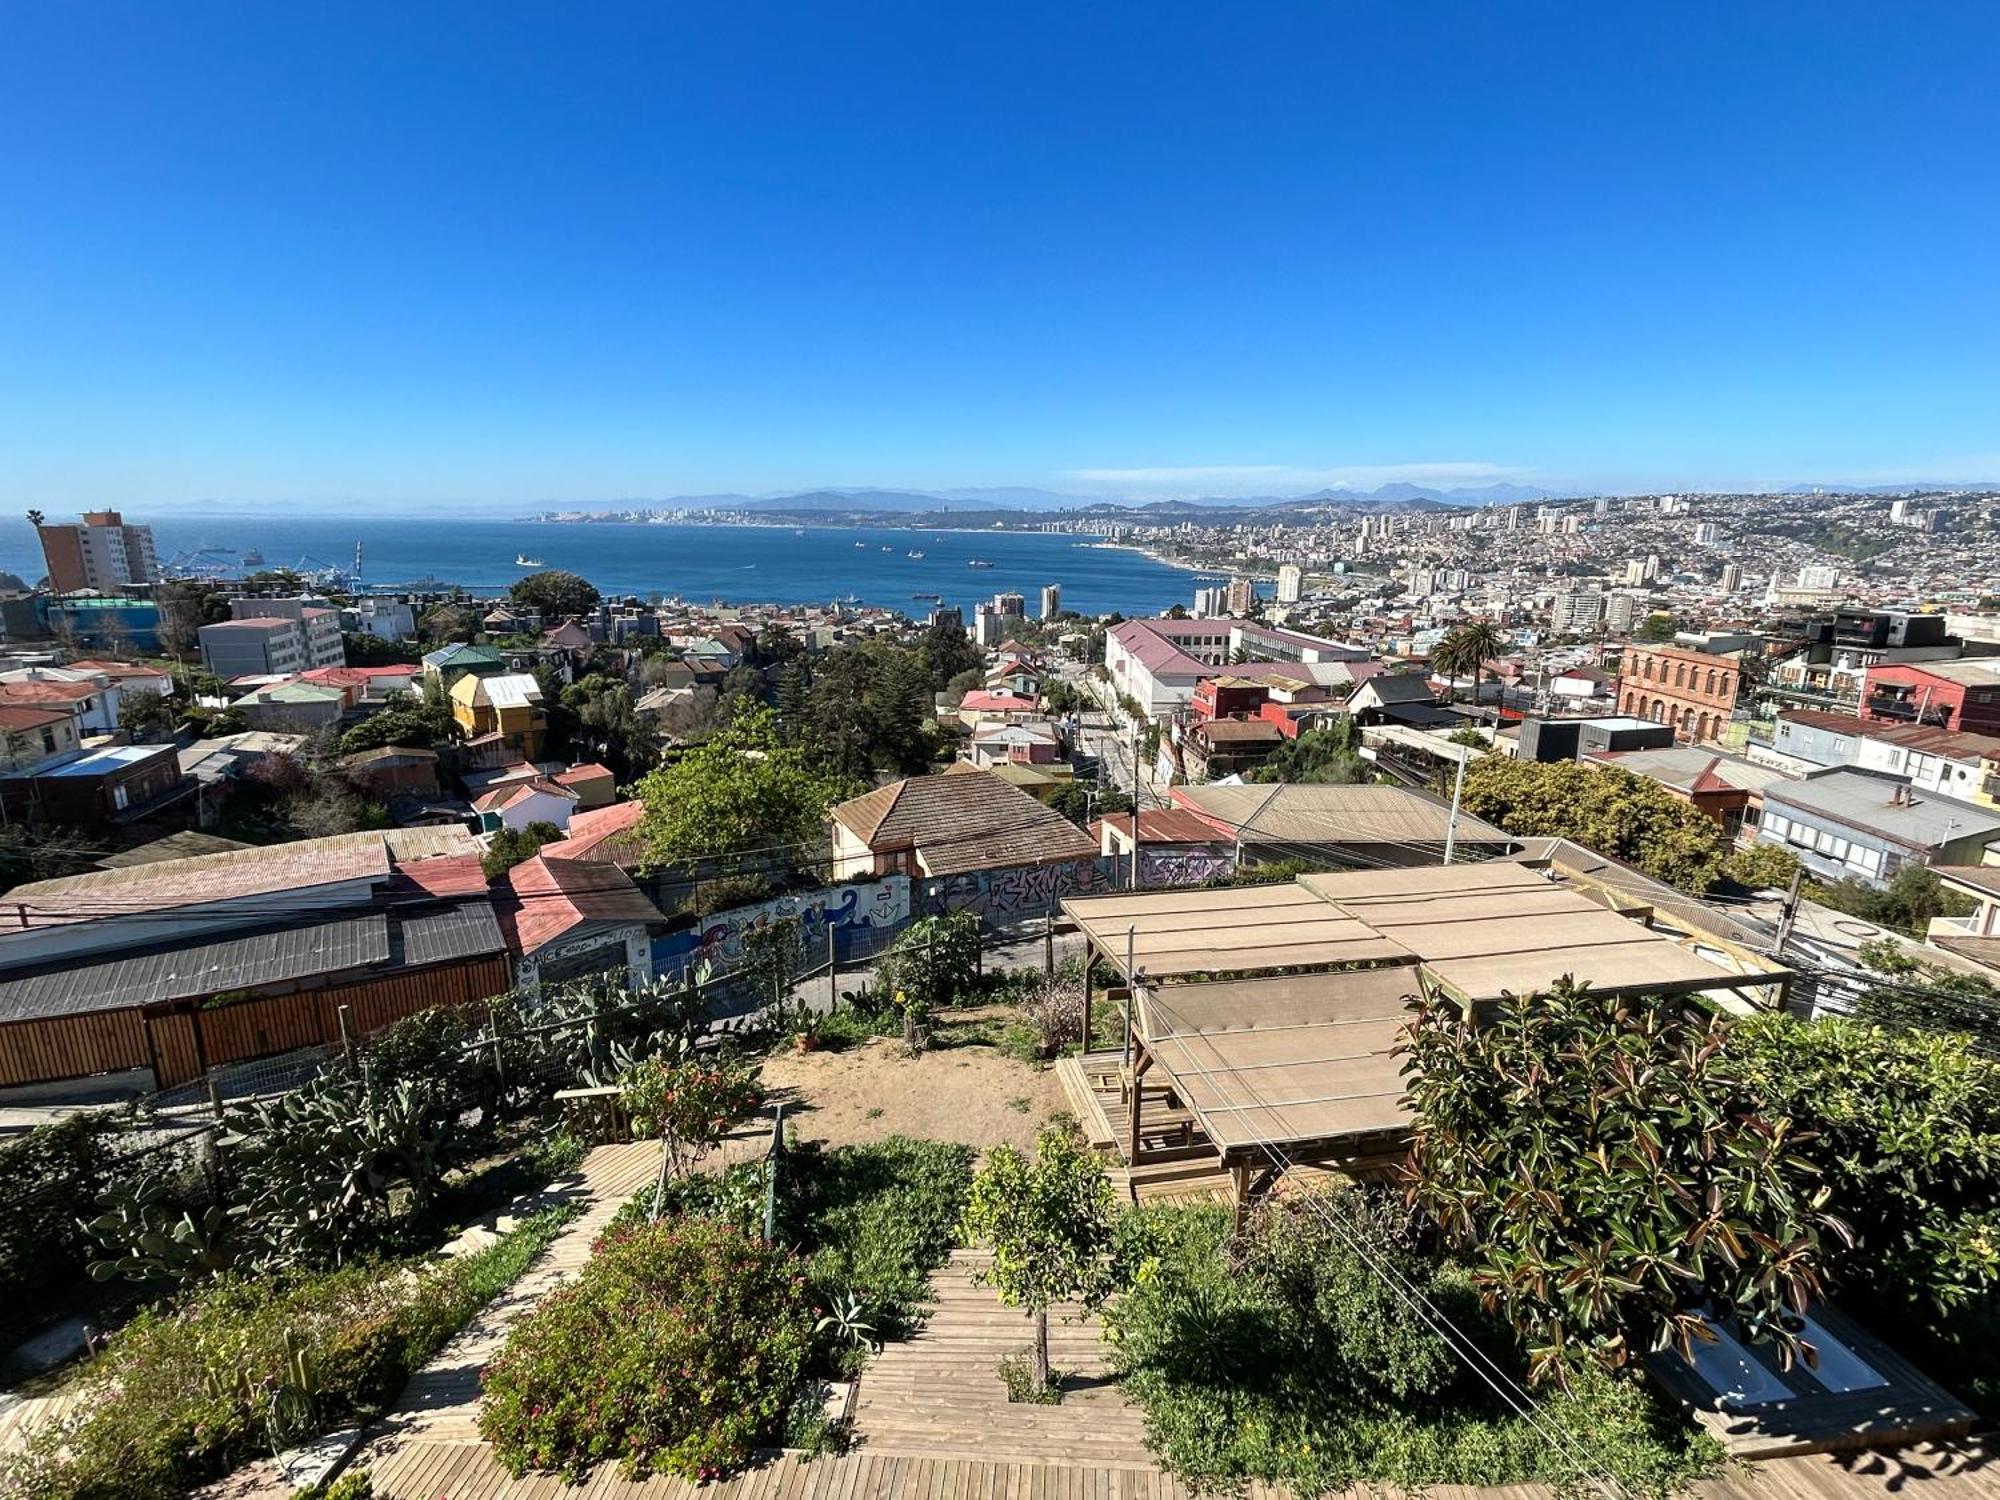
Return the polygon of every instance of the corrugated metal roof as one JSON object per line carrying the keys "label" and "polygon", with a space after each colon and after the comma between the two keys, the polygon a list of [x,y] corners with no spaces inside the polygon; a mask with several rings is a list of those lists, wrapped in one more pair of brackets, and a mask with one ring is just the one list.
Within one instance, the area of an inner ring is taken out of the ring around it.
{"label": "corrugated metal roof", "polygon": [[542,700],[539,682],[530,674],[504,674],[481,679],[481,690],[494,708],[527,707]]}
{"label": "corrugated metal roof", "polygon": [[[1173,801],[1237,833],[1246,841],[1345,844],[1389,843],[1442,845],[1450,816],[1447,804],[1410,789],[1383,785],[1252,784],[1239,786],[1203,785],[1172,788]],[[1455,835],[1460,842],[1509,842],[1506,833],[1462,811]]]}
{"label": "corrugated metal roof", "polygon": [[368,912],[322,923],[302,924],[225,939],[115,957],[94,963],[68,962],[59,967],[0,979],[0,1021],[10,1022],[142,1006],[282,982],[386,962],[390,956],[390,919],[386,913]]}
{"label": "corrugated metal roof", "polygon": [[400,921],[403,963],[412,966],[419,966],[507,951],[507,943],[491,901],[475,900],[406,915]]}

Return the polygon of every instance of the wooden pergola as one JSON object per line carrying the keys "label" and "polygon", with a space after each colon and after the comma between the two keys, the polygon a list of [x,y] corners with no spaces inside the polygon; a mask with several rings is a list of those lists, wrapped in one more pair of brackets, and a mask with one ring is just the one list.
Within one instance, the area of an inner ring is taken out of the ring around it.
{"label": "wooden pergola", "polygon": [[[1395,1043],[1412,997],[1443,995],[1472,1006],[1547,987],[1569,974],[1601,991],[1663,993],[1784,989],[1790,973],[1777,965],[1733,969],[1647,926],[1641,913],[1621,914],[1515,863],[1489,863],[1308,876],[1290,885],[1157,891],[1067,900],[1063,907],[1086,937],[1084,1082],[1118,1110],[1108,1135],[1130,1166],[1197,1152],[1197,1134],[1230,1179],[1239,1214],[1293,1166],[1329,1167],[1357,1177],[1387,1171],[1404,1156],[1412,1123]],[[1121,981],[1107,996],[1125,1010],[1125,1039],[1118,1051],[1088,1051],[1099,964]]]}

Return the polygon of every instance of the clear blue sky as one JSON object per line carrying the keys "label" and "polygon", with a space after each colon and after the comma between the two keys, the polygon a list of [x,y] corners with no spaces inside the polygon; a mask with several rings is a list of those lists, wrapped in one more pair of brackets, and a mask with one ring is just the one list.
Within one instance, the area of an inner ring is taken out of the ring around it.
{"label": "clear blue sky", "polygon": [[7,6],[0,87],[0,504],[62,510],[98,500],[150,511],[196,502],[488,504],[841,484],[1025,484],[1076,492],[1266,492],[1399,476],[1619,487],[2000,475],[2000,6],[1967,4],[1254,3],[764,4],[28,4]]}

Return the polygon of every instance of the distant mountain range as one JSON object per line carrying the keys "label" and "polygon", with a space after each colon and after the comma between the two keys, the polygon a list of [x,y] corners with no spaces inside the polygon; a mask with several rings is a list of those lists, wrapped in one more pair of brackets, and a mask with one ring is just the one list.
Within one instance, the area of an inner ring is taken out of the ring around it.
{"label": "distant mountain range", "polygon": [[1337,486],[1302,495],[1220,496],[1153,501],[1067,494],[1026,487],[958,488],[929,491],[871,488],[829,488],[754,497],[737,494],[681,496],[659,503],[668,506],[750,512],[815,513],[914,513],[950,510],[994,511],[1129,510],[1150,513],[1228,509],[1263,510],[1335,503],[1358,506],[1395,506],[1425,503],[1471,507],[1577,496],[1518,484],[1499,483],[1475,488],[1435,489],[1397,481],[1367,491]]}

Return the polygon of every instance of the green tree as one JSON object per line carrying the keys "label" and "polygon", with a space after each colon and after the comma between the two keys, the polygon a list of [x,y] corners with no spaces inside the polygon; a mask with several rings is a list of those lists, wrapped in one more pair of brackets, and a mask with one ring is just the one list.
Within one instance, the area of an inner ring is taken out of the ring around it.
{"label": "green tree", "polygon": [[824,820],[829,807],[858,790],[851,780],[828,772],[805,749],[781,742],[774,715],[766,708],[742,715],[718,736],[683,752],[675,761],[651,771],[637,786],[646,810],[641,826],[651,864],[685,864],[769,851],[774,864],[810,869],[824,837]]}
{"label": "green tree", "polygon": [[1806,894],[1821,905],[1921,938],[1934,917],[1968,915],[1975,904],[1947,890],[1931,868],[1908,864],[1880,888],[1852,876],[1830,884],[1812,883]]}
{"label": "green tree", "polygon": [[510,869],[532,857],[545,845],[561,840],[564,836],[562,829],[550,822],[538,820],[529,823],[521,830],[502,828],[492,834],[481,860],[482,869],[488,880],[497,880]]}
{"label": "green tree", "polygon": [[1702,894],[1713,887],[1722,874],[1728,845],[1720,826],[1651,780],[1621,769],[1570,762],[1540,763],[1484,755],[1467,766],[1463,795],[1464,810],[1518,837],[1564,837],[1602,854],[1632,863],[1647,874],[1683,890]]}
{"label": "green tree", "polygon": [[363,631],[343,634],[343,647],[346,664],[353,666],[415,665],[418,661],[418,653],[412,643],[388,640],[372,633]]}
{"label": "green tree", "polygon": [[1118,1207],[1099,1159],[1079,1146],[1066,1128],[1051,1124],[1040,1130],[1032,1162],[1012,1146],[996,1146],[973,1183],[964,1221],[966,1238],[991,1245],[991,1266],[975,1273],[979,1281],[994,1287],[1004,1303],[1028,1309],[1034,1321],[1032,1378],[1037,1392],[1049,1389],[1048,1314],[1052,1304],[1073,1299],[1088,1308],[1099,1306],[1113,1289],[1113,1237]]}
{"label": "green tree", "polygon": [[1787,889],[1800,864],[1798,857],[1779,845],[1759,842],[1732,851],[1724,861],[1723,872],[1726,877],[1749,890]]}
{"label": "green tree", "polygon": [[945,621],[939,621],[930,625],[916,647],[934,691],[941,690],[950,679],[964,671],[983,668],[984,658],[962,628]]}
{"label": "green tree", "polygon": [[1086,783],[1072,780],[1061,783],[1047,799],[1047,804],[1081,828],[1088,828],[1090,819],[1113,814],[1129,814],[1132,809],[1131,798],[1125,793],[1113,787],[1098,788]]}
{"label": "green tree", "polygon": [[593,672],[560,691],[560,701],[568,717],[571,748],[601,758],[621,781],[629,780],[658,764],[659,736],[653,720],[637,711],[636,700],[626,681]]}
{"label": "green tree", "polygon": [[433,749],[448,742],[453,734],[454,722],[442,701],[433,701],[425,696],[395,694],[387,706],[346,730],[339,740],[340,754],[347,755],[389,746],[423,749]]}
{"label": "green tree", "polygon": [[1670,1347],[1689,1357],[1705,1311],[1751,1340],[1772,1342],[1787,1362],[1800,1353],[1799,1336],[1786,1320],[1825,1290],[1823,1238],[1848,1241],[1847,1227],[1825,1210],[1831,1191],[1796,1146],[1794,1122],[1766,1104],[1729,1063],[1723,1020],[1678,998],[1608,996],[1566,977],[1546,991],[1506,999],[1481,1019],[1450,999],[1419,999],[1403,1045],[1416,1124],[1412,1195],[1467,1264],[1483,1300],[1527,1341],[1534,1379],[1561,1382],[1586,1357],[1616,1369],[1652,1350]]}
{"label": "green tree", "polygon": [[1887,941],[1862,944],[1857,953],[1864,968],[1881,978],[1858,999],[1855,1012],[1865,1020],[1896,1029],[1966,1034],[1988,1052],[2000,1056],[2000,987],[1982,974],[1958,971],[1911,956],[1899,945]]}
{"label": "green tree", "polygon": [[1360,732],[1350,717],[1341,715],[1325,728],[1307,730],[1283,744],[1245,779],[1255,782],[1270,783],[1359,785],[1373,782],[1374,773],[1370,764],[1358,755]]}
{"label": "green tree", "polygon": [[468,609],[452,604],[441,604],[426,612],[419,622],[419,630],[424,640],[435,645],[470,642],[477,629],[477,621]]}
{"label": "green tree", "polygon": [[539,612],[545,623],[552,626],[565,617],[585,615],[595,610],[600,601],[599,590],[577,574],[560,570],[548,570],[534,573],[515,582],[509,589],[509,597],[514,604]]}
{"label": "green tree", "polygon": [[[1449,683],[1469,674],[1473,681],[1473,703],[1478,704],[1484,663],[1505,649],[1505,635],[1489,620],[1475,620],[1459,626],[1448,632],[1433,650],[1430,659],[1433,670],[1445,676]],[[1450,688],[1449,696],[1455,698],[1455,685]]]}
{"label": "green tree", "polygon": [[1808,1022],[1782,1014],[1764,1014],[1739,1022],[1728,1032],[1727,1050],[1746,1083],[1805,1132],[1797,1151],[1817,1163],[1857,1238],[1856,1251],[1839,1266],[1844,1281],[1898,1305],[1922,1305],[1927,1312],[1961,1309],[2000,1290],[2000,1067],[1973,1036],[1891,1030],[1842,1017]]}
{"label": "green tree", "polygon": [[1670,613],[1656,611],[1648,614],[1633,633],[1632,639],[1639,642],[1654,643],[1670,641],[1679,629],[1678,620]]}
{"label": "green tree", "polygon": [[118,725],[140,743],[171,737],[178,724],[179,716],[172,703],[158,692],[135,690],[121,694]]}

